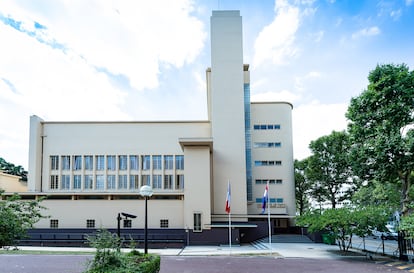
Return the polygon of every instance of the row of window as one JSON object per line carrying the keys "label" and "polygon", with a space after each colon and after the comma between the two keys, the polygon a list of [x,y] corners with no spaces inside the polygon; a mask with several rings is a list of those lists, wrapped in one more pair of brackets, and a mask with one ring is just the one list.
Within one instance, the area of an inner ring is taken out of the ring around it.
{"label": "row of window", "polygon": [[[95,219],[87,219],[86,222],[86,228],[96,228],[96,223]],[[50,228],[54,228],[55,229],[59,228],[59,220],[57,219],[50,219]],[[132,220],[130,219],[123,219],[123,228],[132,228]],[[168,228],[169,226],[169,220],[167,219],[160,219],[160,228]]]}
{"label": "row of window", "polygon": [[139,170],[137,169],[146,170],[150,170],[152,164],[152,169],[157,170],[165,169],[170,170],[174,169],[174,156],[175,158],[175,169],[180,170],[184,169],[184,155],[140,155],[142,156],[134,155],[105,155],[83,155],[72,155],[74,156],[66,155],[61,156],[53,155],[50,158],[50,170],[60,170],[58,169],[66,170],[109,170]]}
{"label": "row of window", "polygon": [[[269,198],[269,202],[271,203],[275,203],[280,204],[284,203],[284,202],[283,198]],[[256,198],[256,203],[262,203],[263,201],[263,197],[259,198]]]}
{"label": "row of window", "polygon": [[281,129],[281,126],[278,124],[255,124],[253,127],[254,130],[276,130]]}
{"label": "row of window", "polygon": [[168,174],[164,175],[157,175],[152,175],[76,175],[51,175],[50,178],[49,188],[52,190],[126,190],[135,190],[144,185],[150,185],[153,189],[178,190],[184,190],[184,174],[179,174],[175,175],[175,180],[173,175]]}
{"label": "row of window", "polygon": [[254,148],[276,148],[281,147],[281,142],[255,142],[253,145]]}
{"label": "row of window", "polygon": [[267,184],[268,181],[269,183],[270,184],[282,184],[282,179],[256,179],[255,182],[255,184]]}
{"label": "row of window", "polygon": [[278,166],[282,165],[282,161],[274,160],[269,160],[271,161],[265,160],[261,160],[263,161],[256,161],[254,162],[254,166]]}

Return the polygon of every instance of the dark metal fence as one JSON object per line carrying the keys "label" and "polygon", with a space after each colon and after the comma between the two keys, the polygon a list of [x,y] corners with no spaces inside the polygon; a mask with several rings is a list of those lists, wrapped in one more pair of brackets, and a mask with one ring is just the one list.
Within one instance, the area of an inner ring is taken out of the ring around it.
{"label": "dark metal fence", "polygon": [[407,261],[414,262],[414,239],[410,238],[409,237],[404,231],[400,231],[398,234],[398,239],[399,255],[399,259],[402,260]]}

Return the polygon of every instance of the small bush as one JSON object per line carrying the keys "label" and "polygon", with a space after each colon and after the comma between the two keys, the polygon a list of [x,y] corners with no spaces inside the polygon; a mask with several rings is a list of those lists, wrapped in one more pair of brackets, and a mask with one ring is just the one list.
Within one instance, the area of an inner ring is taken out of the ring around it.
{"label": "small bush", "polygon": [[143,254],[133,248],[130,253],[124,253],[120,252],[120,241],[117,235],[112,234],[106,230],[99,230],[95,236],[88,237],[89,244],[95,247],[96,251],[94,259],[89,263],[88,268],[84,273],[105,273],[109,272],[114,273],[157,273],[160,269],[160,256]]}

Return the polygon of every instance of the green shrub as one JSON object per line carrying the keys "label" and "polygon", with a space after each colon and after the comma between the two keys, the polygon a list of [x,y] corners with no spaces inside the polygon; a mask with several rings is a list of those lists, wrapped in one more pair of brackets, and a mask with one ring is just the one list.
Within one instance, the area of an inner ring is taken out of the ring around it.
{"label": "green shrub", "polygon": [[157,273],[160,269],[160,257],[156,255],[141,254],[140,252],[133,248],[130,253],[121,253],[120,248],[121,242],[117,235],[113,234],[106,230],[99,230],[95,236],[89,236],[88,240],[91,246],[95,247],[96,251],[94,259],[89,263],[88,268],[84,273],[105,273],[109,272],[114,273]]}

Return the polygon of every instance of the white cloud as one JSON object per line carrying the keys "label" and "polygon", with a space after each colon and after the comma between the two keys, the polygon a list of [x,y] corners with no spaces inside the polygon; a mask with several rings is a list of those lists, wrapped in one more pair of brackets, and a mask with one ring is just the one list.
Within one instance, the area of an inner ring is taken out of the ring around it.
{"label": "white cloud", "polygon": [[407,6],[409,6],[413,4],[414,2],[414,0],[406,0],[405,2]]}
{"label": "white cloud", "polygon": [[352,39],[357,39],[361,37],[374,36],[378,35],[382,32],[380,30],[377,26],[372,26],[374,27],[365,28],[361,29],[356,32],[355,31],[352,35]]}
{"label": "white cloud", "polygon": [[347,122],[345,116],[348,104],[344,103],[334,104],[323,104],[315,100],[313,103],[299,106],[293,109],[293,136],[294,154],[295,158],[301,160],[311,155],[308,147],[311,141],[317,139],[322,136],[330,134],[333,130],[337,131],[341,131],[346,129]]}
{"label": "white cloud", "polygon": [[298,53],[298,48],[294,45],[295,35],[299,27],[300,19],[300,15],[299,8],[291,5],[285,0],[276,0],[275,5],[275,17],[272,23],[266,26],[259,34],[254,44],[255,52],[253,60],[253,66],[257,66],[269,60],[274,64],[283,64],[287,62],[289,58],[293,57]]}
{"label": "white cloud", "polygon": [[49,36],[69,48],[78,55],[83,57],[90,65],[105,69],[115,75],[124,75],[129,79],[131,86],[137,89],[154,88],[158,86],[158,77],[161,63],[178,67],[193,61],[203,48],[206,37],[206,33],[201,21],[190,15],[193,10],[193,3],[188,0],[181,0],[168,2],[168,9],[159,7],[165,5],[165,1],[161,0],[148,1],[137,3],[132,1],[93,0],[88,2],[80,1],[57,1],[49,8],[45,8],[46,2],[40,1],[39,8],[15,5],[9,2],[3,6],[11,15],[16,16],[27,25],[33,25],[32,19],[47,27],[47,32]]}

